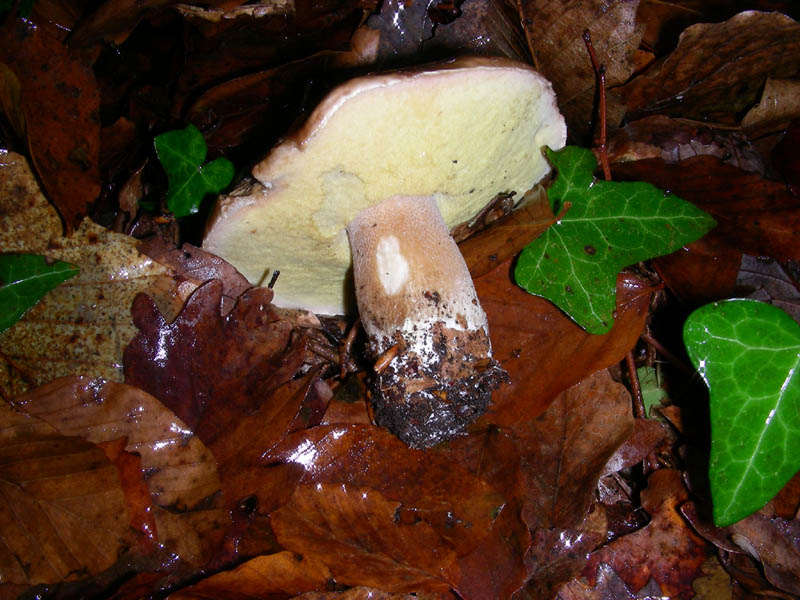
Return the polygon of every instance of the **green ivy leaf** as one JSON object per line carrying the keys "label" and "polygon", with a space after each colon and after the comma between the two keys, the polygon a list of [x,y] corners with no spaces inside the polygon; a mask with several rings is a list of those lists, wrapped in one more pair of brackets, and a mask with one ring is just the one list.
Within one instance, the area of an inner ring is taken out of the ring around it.
{"label": "green ivy leaf", "polygon": [[33,306],[50,291],[79,272],[79,268],[66,262],[58,261],[48,263],[45,257],[31,254],[0,254],[0,334],[19,320],[26,311]]}
{"label": "green ivy leaf", "polygon": [[207,147],[201,133],[195,126],[191,124],[184,129],[166,132],[157,136],[154,141],[157,155],[168,176],[169,182],[167,200],[167,208],[177,217],[183,217],[197,212],[204,197],[208,194],[217,194],[232,181],[235,166],[226,158],[218,158],[206,164]]}
{"label": "green ivy leaf", "polygon": [[715,221],[705,212],[671,194],[667,194],[647,183],[609,182],[597,180],[593,174],[598,164],[591,150],[570,146],[558,152],[548,151],[548,157],[558,172],[558,178],[547,192],[554,214],[559,215],[557,222],[525,248],[519,257],[515,271],[516,282],[529,292],[547,298],[592,334],[604,334],[612,328],[615,305],[616,278],[621,269],[637,262],[670,253],[701,237],[715,225]]}
{"label": "green ivy leaf", "polygon": [[800,326],[785,312],[771,305],[755,301],[738,299],[713,303],[700,308],[690,315],[684,326],[684,341],[690,358],[710,390],[711,448],[709,471],[714,521],[719,526],[726,526],[750,515],[776,495],[800,467]]}

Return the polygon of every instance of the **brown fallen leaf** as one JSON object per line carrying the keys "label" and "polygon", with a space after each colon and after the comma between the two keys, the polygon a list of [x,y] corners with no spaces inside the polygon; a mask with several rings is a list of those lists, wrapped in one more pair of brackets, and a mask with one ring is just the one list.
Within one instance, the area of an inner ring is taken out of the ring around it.
{"label": "brown fallen leaf", "polygon": [[613,381],[606,370],[601,370],[560,394],[544,413],[537,418],[517,425],[513,430],[522,454],[522,480],[518,495],[524,498],[523,518],[530,528],[572,528],[582,522],[587,515],[598,480],[605,474],[605,467],[609,459],[634,431],[630,394],[623,385]]}
{"label": "brown fallen leaf", "polygon": [[598,568],[596,585],[588,586],[584,581],[572,580],[559,590],[556,600],[650,600],[661,596],[661,590],[652,580],[643,588],[636,593],[632,592],[608,564],[602,562]]}
{"label": "brown fallen leaf", "polygon": [[454,596],[450,594],[435,595],[410,593],[411,594],[399,593],[392,593],[373,588],[361,586],[357,586],[345,591],[313,592],[308,592],[295,597],[291,600],[438,600],[453,600]]}
{"label": "brown fallen leaf", "polygon": [[692,584],[708,554],[708,545],[689,526],[680,513],[678,508],[689,498],[679,470],[661,469],[652,473],[648,479],[648,488],[641,493],[641,507],[651,515],[651,522],[643,528],[620,538],[592,553],[583,574],[593,587],[598,577],[598,567],[603,563],[608,564],[635,594],[639,592],[652,577],[660,588],[660,593],[676,599],[693,597]]}
{"label": "brown fallen leaf", "polygon": [[372,426],[350,425],[346,426],[322,426],[291,434],[264,456],[264,464],[272,468],[286,464],[295,464],[303,467],[301,483],[306,485],[319,484],[344,485],[350,488],[368,488],[376,491],[388,501],[399,502],[403,507],[397,518],[406,518],[427,523],[461,556],[472,552],[490,532],[494,516],[504,504],[502,496],[484,481],[457,464],[436,453],[410,449],[388,432]]}
{"label": "brown fallen leaf", "polygon": [[449,590],[449,570],[456,557],[454,552],[430,524],[411,515],[401,516],[401,503],[387,499],[377,490],[342,484],[313,483],[299,486],[289,502],[271,515],[272,525],[281,544],[291,550],[324,562],[330,569],[337,582],[347,585],[364,585],[391,592],[430,591],[442,593]]}
{"label": "brown fallen leaf", "polygon": [[656,113],[700,119],[735,119],[737,114],[755,103],[767,77],[792,78],[800,74],[800,24],[789,17],[776,12],[771,13],[748,11],[739,14],[722,23],[692,25],[683,31],[677,47],[665,58],[649,68],[645,73],[634,78],[621,89],[628,111],[627,118],[633,119]]}
{"label": "brown fallen leaf", "polygon": [[569,0],[519,0],[521,17],[536,68],[552,82],[558,98],[560,109],[565,117],[571,137],[587,144],[591,141],[595,88],[595,75],[583,38],[584,31],[589,30],[599,61],[606,69],[608,125],[614,129],[621,121],[625,110],[616,87],[628,80],[634,69],[633,57],[644,32],[644,27],[637,22],[636,14],[639,0],[595,0],[580,2]]}
{"label": "brown fallen leaf", "polygon": [[770,77],[766,80],[759,103],[748,111],[742,120],[741,125],[751,138],[760,137],[769,133],[784,130],[794,119],[800,119],[800,80],[794,79],[774,79]]}
{"label": "brown fallen leaf", "polygon": [[[214,423],[229,412],[254,412],[269,393],[291,378],[303,362],[304,348],[302,342],[289,345],[293,325],[275,314],[270,305],[272,294],[267,288],[254,288],[241,296],[232,312],[223,318],[220,313],[223,284],[216,279],[199,286],[176,319],[170,324],[152,300],[143,294],[136,298],[133,307],[133,319],[140,332],[125,349],[124,358],[126,382],[147,391],[157,397],[203,439],[211,439],[225,423]],[[207,410],[213,418],[204,420],[202,431],[196,429]]]}
{"label": "brown fallen leaf", "polygon": [[4,542],[0,547],[0,570],[3,574],[3,583],[35,585],[77,579],[94,575],[110,567],[136,540],[128,526],[129,518],[117,471],[100,448],[82,438],[65,436],[43,421],[20,412],[4,403],[0,403],[0,490],[0,533]]}
{"label": "brown fallen leaf", "polygon": [[128,385],[80,377],[66,377],[54,381],[16,398],[14,402],[18,408],[45,421],[65,435],[80,436],[95,444],[122,438],[128,439],[124,450],[141,455],[141,464],[153,504],[158,541],[184,560],[196,566],[202,565],[219,551],[217,544],[229,519],[228,514],[219,507],[220,501],[216,497],[220,487],[216,463],[208,450],[188,428],[157,400],[143,391]]}
{"label": "brown fallen leaf", "polygon": [[246,562],[231,570],[218,573],[169,595],[168,600],[217,600],[222,597],[228,600],[250,600],[255,598],[276,597],[279,593],[284,597],[314,590],[324,589],[331,578],[331,572],[324,563],[304,553],[284,551],[275,554],[260,556]]}
{"label": "brown fallen leaf", "polygon": [[612,330],[606,335],[591,335],[577,325],[547,300],[527,293],[515,284],[510,273],[511,262],[507,261],[474,280],[480,302],[487,314],[495,357],[509,373],[511,382],[494,391],[489,411],[478,423],[512,427],[517,423],[541,414],[558,394],[595,372],[621,360],[636,342],[644,326],[653,286],[627,272],[618,277],[616,318]]}
{"label": "brown fallen leaf", "polygon": [[3,62],[17,77],[21,86],[22,111],[25,115],[27,142],[33,164],[46,192],[63,217],[68,231],[79,225],[88,208],[96,199],[100,193],[99,150],[100,126],[98,116],[100,98],[92,68],[78,60],[58,39],[24,19],[7,18],[0,36],[0,52],[4,57]]}

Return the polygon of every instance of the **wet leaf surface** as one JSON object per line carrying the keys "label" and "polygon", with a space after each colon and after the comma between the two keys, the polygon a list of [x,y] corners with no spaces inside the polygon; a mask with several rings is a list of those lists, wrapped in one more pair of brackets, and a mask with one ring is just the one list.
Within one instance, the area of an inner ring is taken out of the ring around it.
{"label": "wet leaf surface", "polygon": [[17,411],[4,403],[0,409],[2,432],[0,439],[0,485],[2,489],[0,508],[3,518],[0,526],[4,541],[0,558],[4,583],[29,584],[54,583],[83,574],[95,574],[113,565],[117,558],[134,541],[128,530],[128,517],[117,471],[100,448],[80,438],[63,436],[45,422]]}
{"label": "wet leaf surface", "polygon": [[748,300],[729,300],[707,305],[692,313],[684,325],[684,336],[688,354],[709,389],[711,424],[711,450],[709,473],[715,523],[723,527],[744,518],[760,508],[778,492],[800,468],[794,450],[800,442],[800,384],[794,376],[800,351],[800,326],[785,312],[769,304]]}
{"label": "wet leaf surface", "polygon": [[14,404],[20,409],[45,421],[63,435],[80,436],[95,444],[123,438],[127,440],[125,450],[140,455],[142,472],[152,500],[158,540],[181,558],[196,565],[203,563],[216,552],[215,541],[221,539],[222,527],[227,524],[228,515],[219,509],[214,498],[220,487],[216,462],[208,450],[187,427],[153,397],[134,387],[84,378],[61,378],[17,398]]}
{"label": "wet leaf surface", "polygon": [[4,314],[0,319],[0,333],[18,321],[20,317],[50,291],[79,272],[76,266],[60,261],[48,263],[44,256],[28,254],[0,254],[0,305]]}
{"label": "wet leaf surface", "polygon": [[61,213],[68,229],[76,228],[100,192],[100,174],[98,165],[100,128],[98,113],[100,99],[96,81],[90,67],[84,64],[57,39],[28,21],[21,19],[7,19],[0,37],[0,47],[5,65],[15,74],[20,83],[22,109],[25,119],[27,142],[32,162],[46,193]]}
{"label": "wet leaf surface", "polygon": [[670,253],[701,237],[716,225],[711,217],[687,202],[645,183],[623,183],[597,180],[593,174],[597,164],[592,151],[572,146],[557,152],[548,151],[548,157],[558,171],[558,176],[547,193],[557,222],[522,250],[513,273],[518,284],[531,293],[545,297],[562,309],[580,325],[593,334],[607,333],[612,328],[615,303],[615,279],[620,270],[637,262]]}
{"label": "wet leaf surface", "polygon": [[642,529],[617,540],[591,554],[584,574],[591,585],[595,585],[600,565],[605,563],[612,567],[617,574],[633,593],[638,593],[652,577],[660,589],[660,593],[675,598],[691,598],[693,594],[691,585],[707,555],[706,544],[686,523],[679,511],[680,505],[687,500],[688,495],[678,471],[669,469],[660,469],[649,476],[647,489],[642,492],[642,506],[650,515],[652,520]]}

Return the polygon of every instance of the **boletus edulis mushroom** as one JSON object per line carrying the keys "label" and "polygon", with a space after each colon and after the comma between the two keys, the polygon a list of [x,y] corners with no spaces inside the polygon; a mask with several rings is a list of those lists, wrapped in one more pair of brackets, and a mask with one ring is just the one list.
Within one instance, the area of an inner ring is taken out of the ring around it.
{"label": "boletus edulis mushroom", "polygon": [[491,392],[506,376],[492,356],[487,324],[465,263],[449,233],[451,227],[468,221],[498,194],[514,192],[518,199],[550,171],[542,147],[562,148],[567,131],[549,82],[528,66],[501,58],[466,58],[417,69],[360,77],[335,88],[322,102],[299,130],[279,144],[253,170],[254,179],[219,199],[207,228],[203,247],[231,262],[254,284],[276,269],[281,272],[273,300],[278,306],[307,309],[320,314],[353,313],[355,297],[373,357],[381,362],[371,391],[377,423],[390,429],[411,447],[428,447],[459,433],[488,408]]}

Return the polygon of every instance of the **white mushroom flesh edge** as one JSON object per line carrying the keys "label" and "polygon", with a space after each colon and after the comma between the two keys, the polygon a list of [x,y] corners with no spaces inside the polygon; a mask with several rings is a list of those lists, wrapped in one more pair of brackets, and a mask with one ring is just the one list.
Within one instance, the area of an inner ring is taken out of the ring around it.
{"label": "white mushroom flesh edge", "polygon": [[390,352],[390,359],[375,377],[373,396],[375,422],[387,427],[411,447],[427,447],[459,434],[488,408],[492,392],[507,376],[491,356],[491,346],[486,316],[480,305],[467,266],[432,197],[395,196],[361,212],[347,227],[352,250],[356,293],[362,325],[369,338],[371,355],[378,356]]}
{"label": "white mushroom flesh edge", "polygon": [[[300,130],[273,149],[253,171],[255,179],[220,199],[206,229],[204,248],[228,260],[254,284],[276,270],[282,272],[274,289],[276,305],[334,315],[354,312],[353,283],[348,273],[352,263],[358,287],[364,269],[374,271],[372,301],[367,302],[363,291],[355,291],[374,359],[396,346],[397,355],[375,376],[372,397],[377,423],[386,426],[410,446],[427,447],[460,433],[489,407],[491,392],[507,376],[492,356],[485,316],[478,302],[466,267],[448,229],[469,220],[500,193],[515,193],[518,200],[551,170],[541,148],[561,149],[566,141],[566,127],[550,83],[527,65],[499,58],[465,58],[425,68],[357,78],[337,88],[327,96]],[[408,223],[402,230],[396,224],[366,233],[363,225],[381,211]],[[354,241],[353,250],[364,258],[351,261],[349,238],[370,239],[373,249]],[[454,270],[450,276],[437,271],[435,265],[445,254]],[[415,199],[410,216],[402,216],[409,196]]]}

